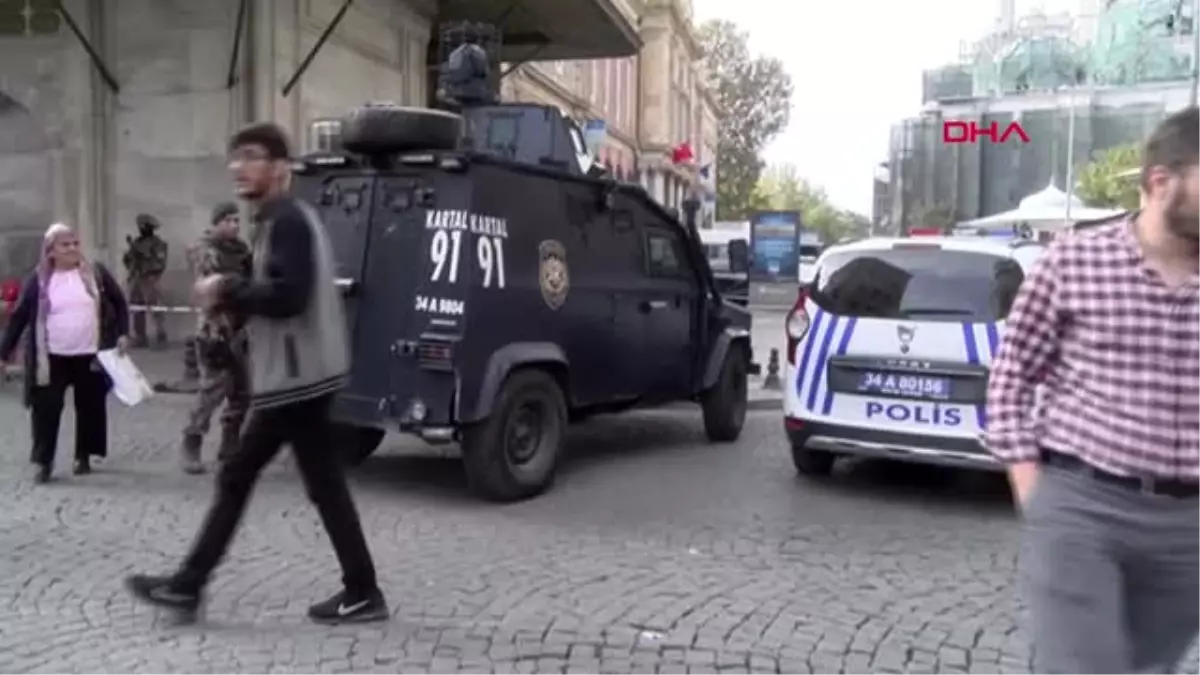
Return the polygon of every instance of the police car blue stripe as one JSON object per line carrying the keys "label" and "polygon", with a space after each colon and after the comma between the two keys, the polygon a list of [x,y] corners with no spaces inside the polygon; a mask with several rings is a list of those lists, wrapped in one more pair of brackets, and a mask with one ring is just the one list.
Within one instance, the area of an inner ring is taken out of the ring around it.
{"label": "police car blue stripe", "polygon": [[[846,352],[856,326],[857,317],[851,316],[848,321],[838,345],[836,352],[837,355],[844,355]],[[834,394],[827,384],[822,411],[822,415],[829,415],[831,412],[834,398]]]}
{"label": "police car blue stripe", "polygon": [[797,371],[796,380],[796,392],[798,398],[804,395],[804,384],[809,374],[808,367],[814,346],[818,339],[819,333],[823,326],[825,314],[818,308],[814,314],[804,347],[804,352]]}
{"label": "police car blue stripe", "polygon": [[[968,363],[972,365],[981,365],[975,333],[975,326],[971,323],[963,323],[962,325]],[[977,423],[981,430],[986,422],[984,405],[975,405],[975,410]]]}
{"label": "police car blue stripe", "polygon": [[1000,340],[999,331],[996,324],[992,322],[987,322],[986,327],[990,354],[989,363],[994,360],[998,352]]}
{"label": "police car blue stripe", "polygon": [[978,365],[980,362],[977,344],[974,332],[974,325],[971,323],[963,322],[962,327],[968,364]]}
{"label": "police car blue stripe", "polygon": [[832,315],[829,328],[824,335],[818,357],[813,369],[812,378],[807,403],[807,409],[811,412],[815,410],[818,386],[824,375],[830,349],[840,318],[836,315]]}

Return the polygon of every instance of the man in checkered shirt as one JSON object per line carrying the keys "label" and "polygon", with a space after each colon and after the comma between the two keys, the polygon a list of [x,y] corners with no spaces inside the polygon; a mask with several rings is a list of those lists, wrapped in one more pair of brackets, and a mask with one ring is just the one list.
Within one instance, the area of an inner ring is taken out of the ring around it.
{"label": "man in checkered shirt", "polygon": [[1200,432],[1200,293],[1200,207],[1197,166],[1200,118],[1194,106],[1165,119],[1145,143],[1141,175],[1143,210],[1100,226],[1057,238],[1025,281],[1012,308],[988,389],[987,447],[1005,463],[1023,522],[1023,547],[1020,565],[1029,607],[1037,673],[1171,672],[1200,630]]}

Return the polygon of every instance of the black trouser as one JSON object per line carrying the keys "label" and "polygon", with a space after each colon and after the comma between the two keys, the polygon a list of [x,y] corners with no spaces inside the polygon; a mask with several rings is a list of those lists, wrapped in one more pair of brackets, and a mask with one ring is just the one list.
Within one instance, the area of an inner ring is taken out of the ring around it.
{"label": "black trouser", "polygon": [[309,497],[316,507],[341,565],[346,589],[353,594],[373,592],[376,588],[375,570],[356,509],[348,489],[342,466],[333,446],[330,412],[331,396],[264,410],[253,410],[243,432],[240,451],[221,466],[217,481],[217,496],[210,508],[201,531],[177,578],[181,583],[198,588],[204,586],[226,552],[260,474],[285,443],[290,444]]}
{"label": "black trouser", "polygon": [[73,356],[48,355],[50,382],[44,386],[34,385],[31,390],[31,413],[33,445],[30,461],[47,466],[54,464],[61,419],[64,406],[66,389],[72,388],[76,418],[75,441],[75,460],[86,460],[91,456],[105,456],[107,452],[106,400],[108,389],[108,380],[99,363],[93,355]]}

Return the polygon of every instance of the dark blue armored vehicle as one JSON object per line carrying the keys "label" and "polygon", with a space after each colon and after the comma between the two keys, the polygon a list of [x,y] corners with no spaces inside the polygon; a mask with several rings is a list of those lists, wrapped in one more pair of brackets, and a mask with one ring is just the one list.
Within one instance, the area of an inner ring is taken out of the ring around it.
{"label": "dark blue armored vehicle", "polygon": [[747,407],[747,375],[752,373],[749,312],[721,296],[695,233],[694,213],[685,224],[654,202],[640,186],[617,181],[591,165],[580,131],[555,109],[538,105],[468,105],[455,112],[382,106],[361,107],[342,122],[339,149],[302,158],[296,166],[295,192],[318,207],[336,249],[354,357],[350,383],[334,405],[348,460],[362,461],[378,447],[388,429],[416,434],[430,443],[459,442],[470,486],[484,498],[505,501],[531,497],[551,485],[569,423],[593,415],[676,401],[699,401],[707,434],[714,441],[734,441],[742,429]]}

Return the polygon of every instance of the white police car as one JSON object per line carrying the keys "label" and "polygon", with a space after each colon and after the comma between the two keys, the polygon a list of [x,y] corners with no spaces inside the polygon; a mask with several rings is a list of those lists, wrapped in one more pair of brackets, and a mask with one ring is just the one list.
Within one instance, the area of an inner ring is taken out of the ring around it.
{"label": "white police car", "polygon": [[977,236],[874,238],[828,248],[817,262],[813,282],[803,287],[786,323],[785,424],[797,470],[802,474],[827,474],[838,456],[858,456],[987,469],[1001,468],[979,442],[985,423],[985,398],[989,364],[998,348],[1005,320],[1022,280],[1044,248],[1033,241]]}

